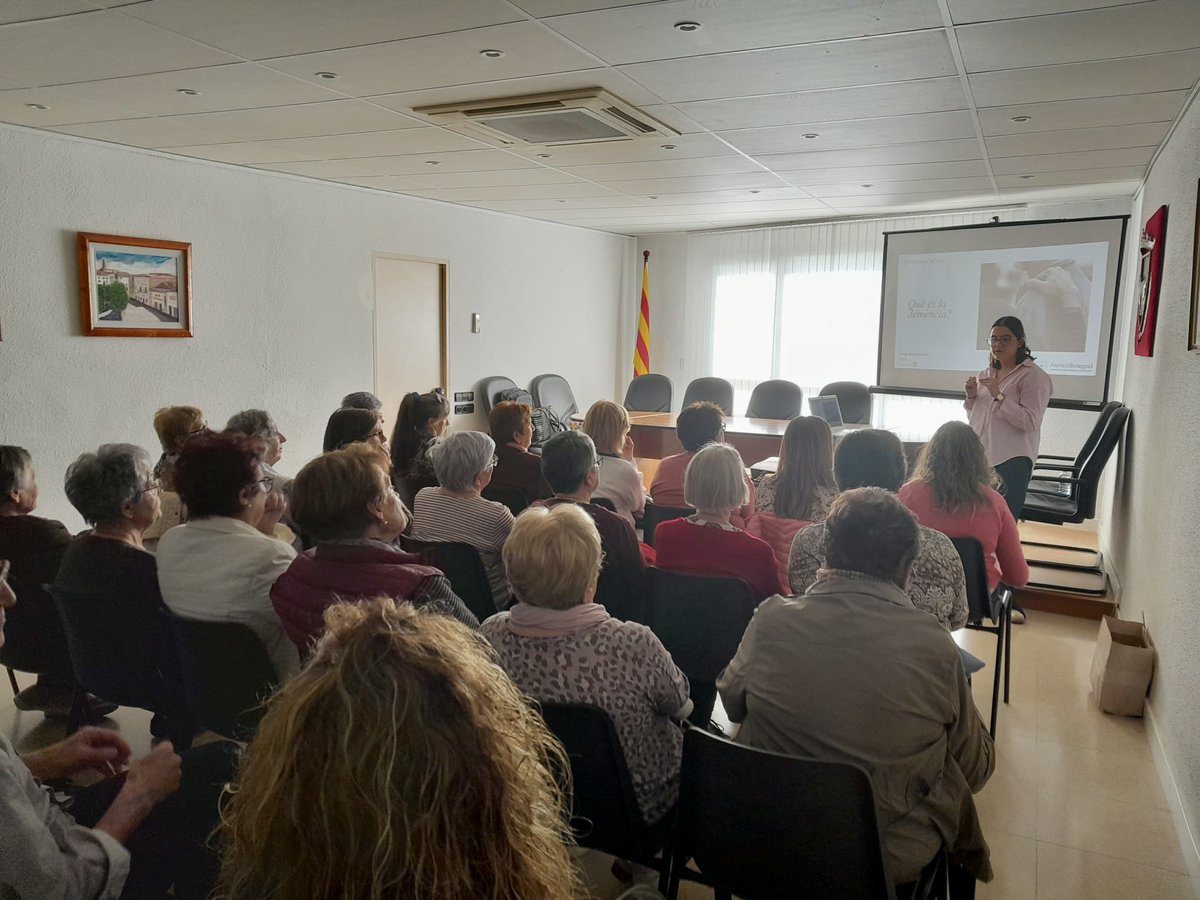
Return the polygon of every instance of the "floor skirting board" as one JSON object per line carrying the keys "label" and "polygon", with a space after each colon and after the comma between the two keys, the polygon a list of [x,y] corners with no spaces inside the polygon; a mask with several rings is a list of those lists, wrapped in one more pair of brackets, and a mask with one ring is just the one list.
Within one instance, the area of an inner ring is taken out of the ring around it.
{"label": "floor skirting board", "polygon": [[1148,726],[1151,751],[1165,795],[1175,821],[1181,848],[1194,884],[1200,885],[1200,832],[1196,831],[1200,823],[1196,816],[1196,811],[1189,811],[1179,790],[1172,765],[1162,738],[1162,734],[1149,699],[1145,706],[1145,721]]}

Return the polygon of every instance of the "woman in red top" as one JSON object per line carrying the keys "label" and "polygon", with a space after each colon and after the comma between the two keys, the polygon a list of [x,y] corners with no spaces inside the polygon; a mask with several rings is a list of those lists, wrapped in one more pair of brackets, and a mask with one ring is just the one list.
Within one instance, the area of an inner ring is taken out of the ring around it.
{"label": "woman in red top", "polygon": [[685,502],[698,511],[691,517],[660,523],[655,532],[656,565],[660,568],[693,575],[737,578],[746,582],[759,599],[788,591],[781,582],[771,545],[730,524],[731,515],[749,501],[743,462],[737,449],[722,443],[711,443],[700,449],[688,465],[684,480]]}
{"label": "woman in red top", "polygon": [[950,537],[970,537],[979,541],[984,551],[990,589],[994,590],[1000,582],[1013,587],[1025,586],[1029,575],[1016,524],[1005,500],[995,489],[998,478],[986,459],[981,442],[969,425],[959,422],[950,422],[941,426],[922,450],[912,479],[899,489],[899,498],[918,518],[921,525],[940,531]]}

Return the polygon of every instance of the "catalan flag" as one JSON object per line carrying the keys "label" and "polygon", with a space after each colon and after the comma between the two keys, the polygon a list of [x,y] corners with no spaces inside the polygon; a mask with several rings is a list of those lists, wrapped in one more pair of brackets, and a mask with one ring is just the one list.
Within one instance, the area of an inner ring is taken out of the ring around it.
{"label": "catalan flag", "polygon": [[633,369],[635,377],[650,373],[650,315],[648,285],[648,261],[650,254],[648,250],[643,252],[644,261],[639,320]]}

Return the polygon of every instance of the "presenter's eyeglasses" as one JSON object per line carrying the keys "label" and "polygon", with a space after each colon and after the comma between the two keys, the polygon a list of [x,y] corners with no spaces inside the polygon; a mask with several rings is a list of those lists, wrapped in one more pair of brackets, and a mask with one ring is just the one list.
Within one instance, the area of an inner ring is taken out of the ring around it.
{"label": "presenter's eyeglasses", "polygon": [[1002,336],[1000,337],[992,336],[988,338],[988,344],[992,346],[1007,346],[1015,342],[1016,338],[1012,336]]}

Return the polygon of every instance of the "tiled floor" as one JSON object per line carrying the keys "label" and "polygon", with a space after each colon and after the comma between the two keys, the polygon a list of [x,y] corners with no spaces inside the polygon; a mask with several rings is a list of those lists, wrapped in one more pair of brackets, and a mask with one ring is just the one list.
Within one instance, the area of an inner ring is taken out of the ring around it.
{"label": "tiled floor", "polygon": [[[1097,627],[1095,622],[1033,612],[1027,625],[1014,627],[1011,705],[1001,707],[997,738],[998,758],[996,773],[977,799],[996,874],[994,882],[979,887],[979,900],[1200,900],[1189,875],[1170,810],[1161,789],[1142,720],[1112,717],[1098,711],[1090,699],[1087,678]],[[56,738],[59,732],[39,715],[16,712],[5,679],[0,681],[0,726],[21,747],[39,746]],[[609,900],[625,889],[608,873],[610,859],[588,853],[582,864],[591,897]],[[138,755],[149,748],[148,714],[122,708],[111,721],[128,737]],[[966,632],[962,643],[982,659],[991,660],[995,648],[991,635]],[[975,682],[976,703],[985,714],[989,711],[991,682],[986,670]],[[688,900],[707,900],[712,892],[686,883],[681,895]]]}

